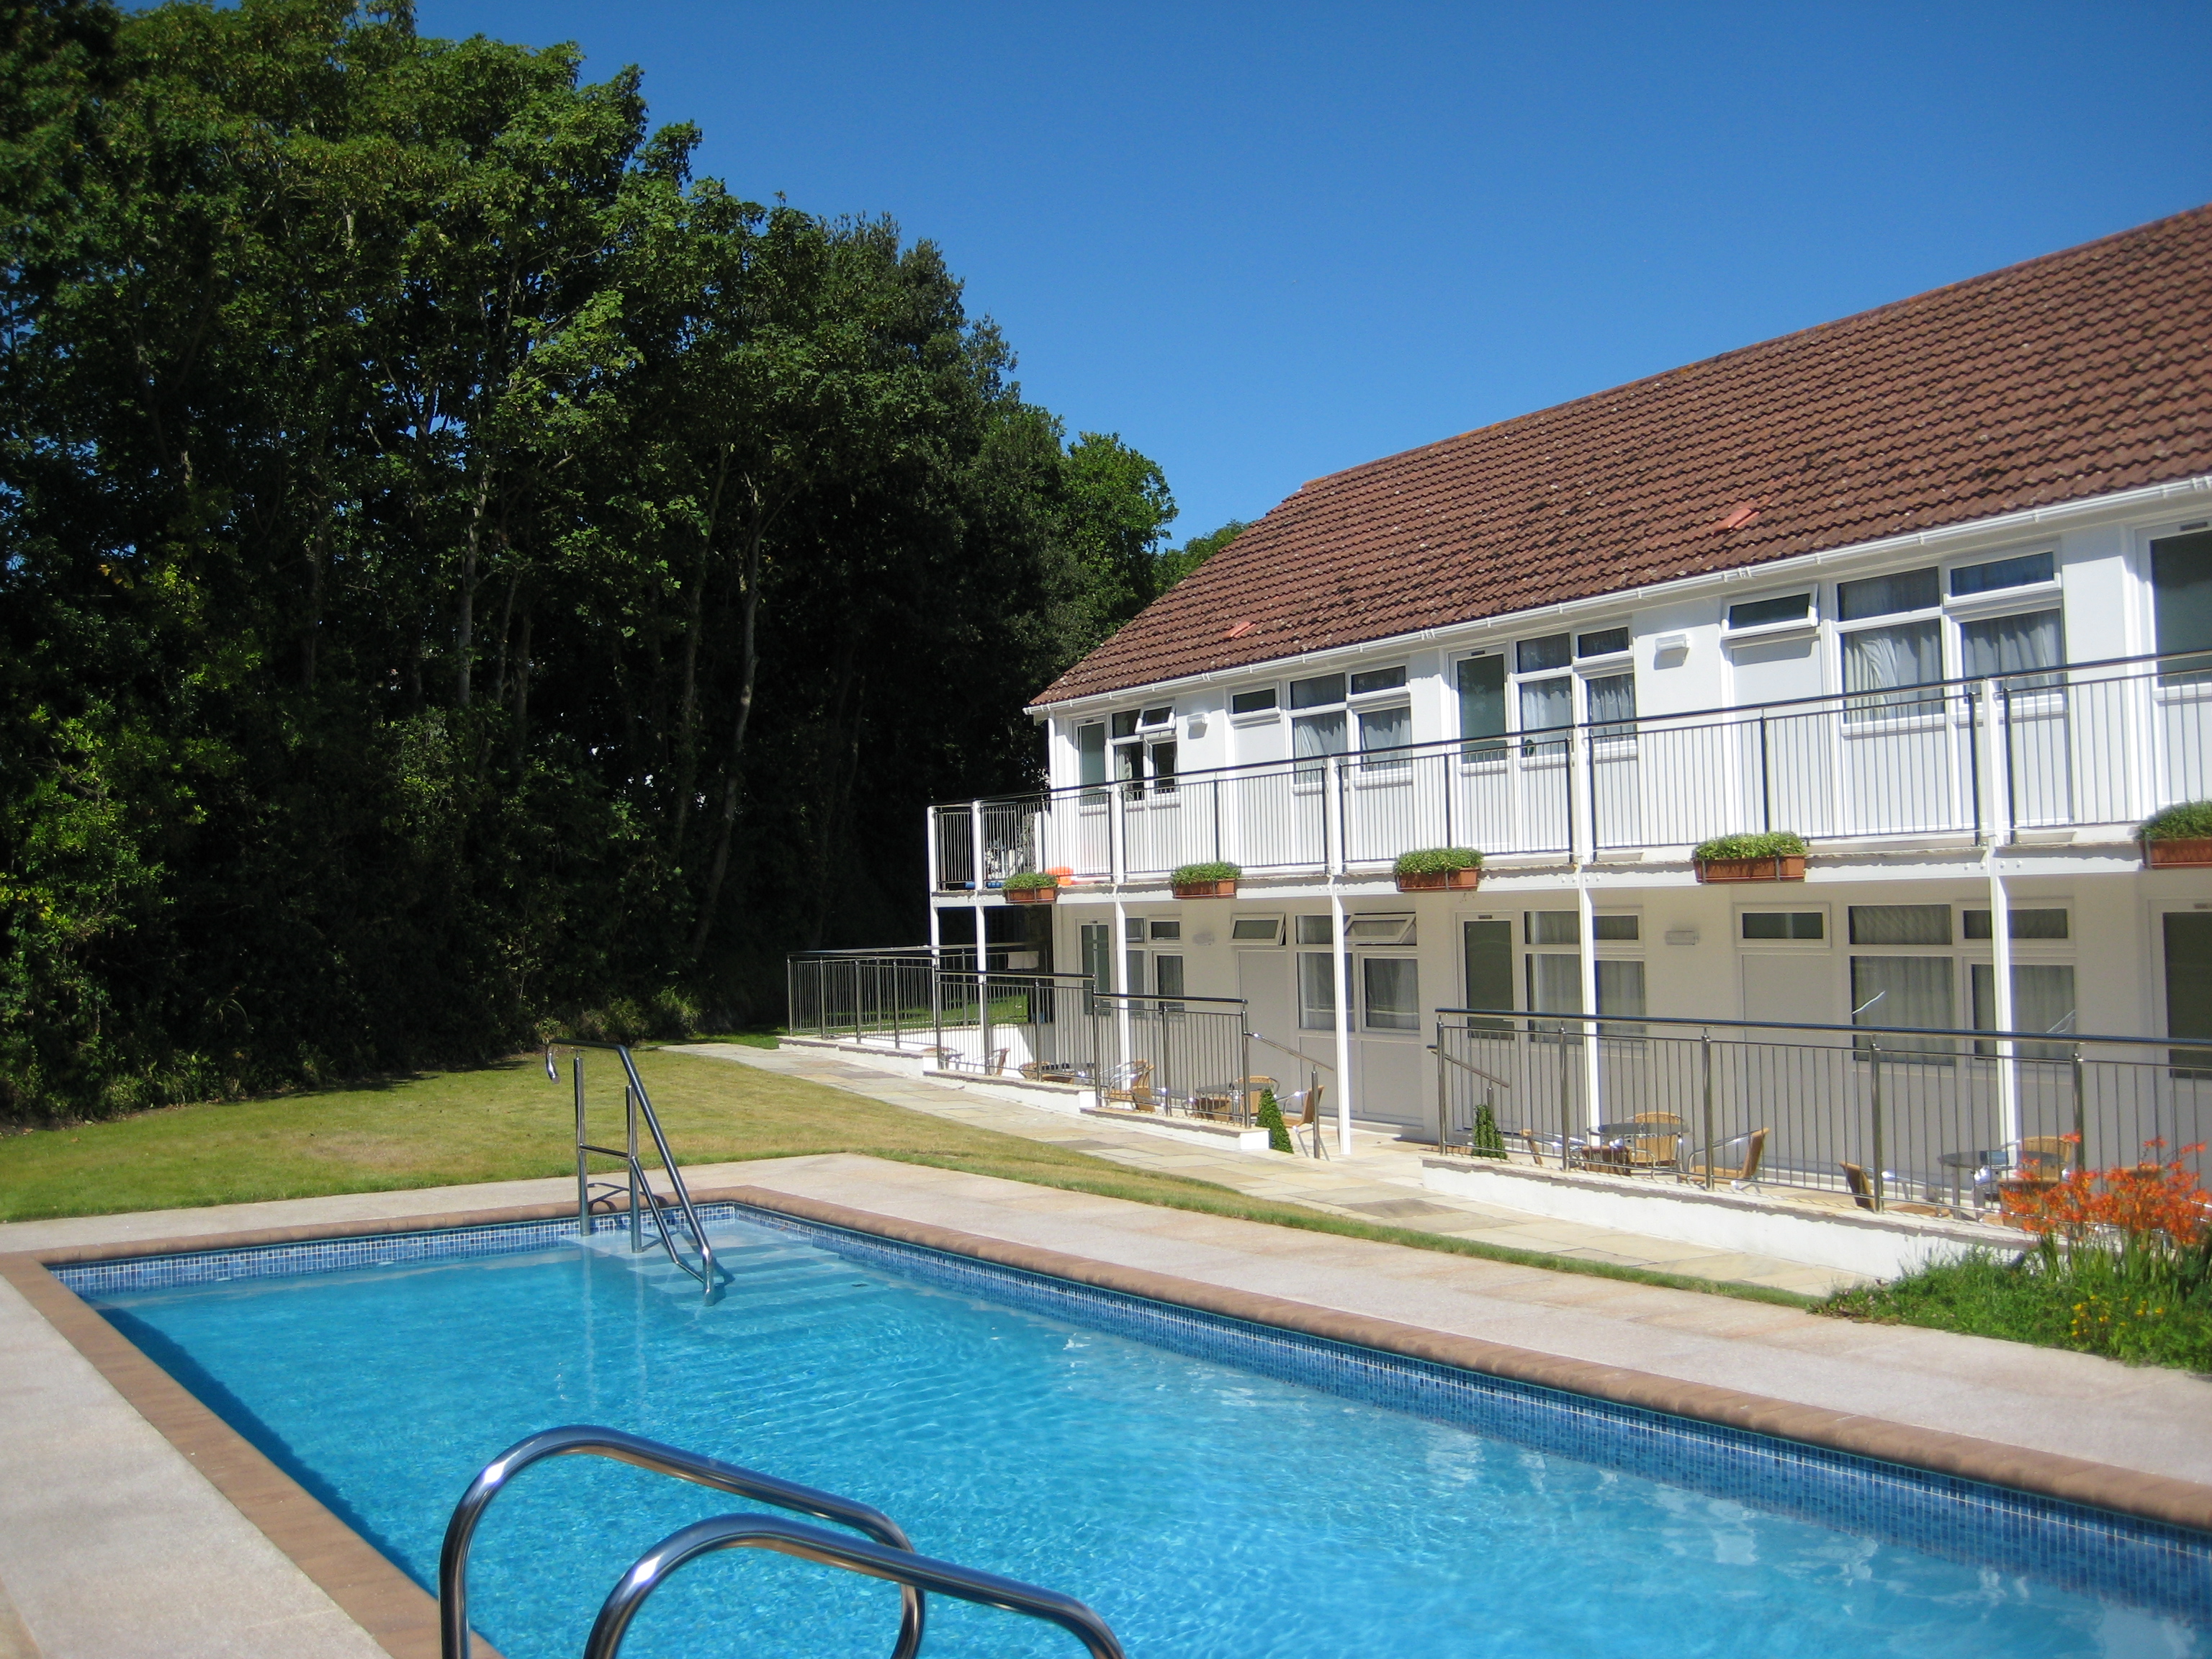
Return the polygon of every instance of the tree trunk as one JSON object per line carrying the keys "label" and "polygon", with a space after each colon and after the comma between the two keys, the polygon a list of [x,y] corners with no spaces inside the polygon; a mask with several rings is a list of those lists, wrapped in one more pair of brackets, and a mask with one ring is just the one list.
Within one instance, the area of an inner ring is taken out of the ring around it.
{"label": "tree trunk", "polygon": [[518,772],[521,766],[527,738],[529,710],[529,696],[532,672],[531,647],[532,619],[531,611],[526,607],[522,617],[517,670],[512,751],[512,764]]}
{"label": "tree trunk", "polygon": [[703,601],[720,499],[729,466],[729,453],[725,449],[710,495],[706,523],[702,529],[687,608],[686,635],[678,724],[678,800],[672,845],[672,854],[679,862],[696,781],[696,669],[702,633]]}
{"label": "tree trunk", "polygon": [[490,469],[488,453],[480,460],[478,481],[465,543],[458,615],[456,701],[459,707],[467,708],[471,703],[473,599],[483,526],[489,495]]}
{"label": "tree trunk", "polygon": [[690,955],[695,963],[701,958],[711,931],[726,869],[735,821],[738,813],[743,754],[754,696],[757,656],[756,647],[760,592],[761,543],[764,527],[757,518],[748,538],[743,572],[744,594],[740,633],[741,678],[738,709],[725,787],[716,849],[691,942]]}

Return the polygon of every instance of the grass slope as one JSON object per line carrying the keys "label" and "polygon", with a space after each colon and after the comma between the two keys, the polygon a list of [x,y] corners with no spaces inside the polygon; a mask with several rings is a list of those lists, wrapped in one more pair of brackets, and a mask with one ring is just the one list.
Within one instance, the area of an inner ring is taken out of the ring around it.
{"label": "grass slope", "polygon": [[[489,1067],[252,1101],[170,1108],[118,1120],[0,1138],[0,1221],[119,1212],[558,1176],[574,1171],[572,1096],[566,1080],[551,1083],[533,1055]],[[1246,1196],[1212,1183],[1133,1169],[1044,1143],[976,1128],[807,1081],[732,1064],[644,1050],[635,1057],[672,1144],[685,1165],[836,1152],[858,1153],[1212,1214],[1517,1264],[1802,1307],[1813,1299],[1765,1286],[1733,1285],[1547,1255],[1358,1221]],[[608,1054],[586,1057],[590,1136],[601,1144],[618,1144],[622,1130],[618,1064]]]}

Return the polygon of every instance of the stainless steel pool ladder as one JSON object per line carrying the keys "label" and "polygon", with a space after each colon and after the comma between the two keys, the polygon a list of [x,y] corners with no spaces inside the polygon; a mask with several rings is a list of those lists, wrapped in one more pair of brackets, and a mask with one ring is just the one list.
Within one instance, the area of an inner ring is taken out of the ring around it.
{"label": "stainless steel pool ladder", "polygon": [[[626,1147],[620,1149],[594,1145],[587,1141],[582,1054],[572,1055],[579,1227],[581,1238],[590,1237],[595,1188],[608,1201],[626,1192],[631,1251],[644,1250],[643,1218],[649,1215],[659,1242],[672,1263],[702,1284],[704,1302],[719,1301],[723,1285],[712,1249],[626,1044],[575,1041],[560,1044],[579,1050],[588,1048],[611,1050],[619,1056],[625,1072]],[[671,1182],[673,1195],[665,1198],[653,1191],[639,1157],[639,1123],[641,1116]],[[610,1182],[594,1183],[589,1178],[586,1158],[593,1154],[624,1160],[628,1176],[627,1188]],[[699,1260],[686,1260],[668,1226],[664,1212],[673,1207],[681,1213]],[[553,1045],[544,1051],[548,1078],[560,1080]]]}
{"label": "stainless steel pool ladder", "polygon": [[678,1569],[703,1555],[730,1548],[763,1548],[900,1584],[902,1615],[891,1659],[915,1659],[925,1634],[926,1593],[933,1591],[1057,1624],[1081,1640],[1093,1659],[1124,1659],[1118,1640],[1095,1612],[1067,1595],[916,1554],[898,1524],[871,1506],[611,1429],[574,1425],[542,1431],[513,1446],[477,1475],[454,1510],[441,1548],[439,1582],[442,1659],[470,1659],[471,1643],[466,1607],[466,1564],[473,1534],[484,1511],[516,1474],[543,1458],[578,1454],[599,1455],[851,1528],[865,1539],[763,1515],[729,1515],[694,1522],[664,1539],[625,1572],[604,1602],[585,1647],[586,1659],[616,1659],[628,1627],[653,1591]]}

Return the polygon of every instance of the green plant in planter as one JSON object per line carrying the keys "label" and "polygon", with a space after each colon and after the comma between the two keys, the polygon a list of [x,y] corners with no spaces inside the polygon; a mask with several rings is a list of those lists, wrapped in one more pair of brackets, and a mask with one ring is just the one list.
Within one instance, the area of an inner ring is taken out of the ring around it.
{"label": "green plant in planter", "polygon": [[2179,804],[2167,807],[2144,822],[2138,830],[2138,836],[2144,840],[2162,840],[2212,838],[2212,801],[2201,800]]}
{"label": "green plant in planter", "polygon": [[1257,1124],[1268,1131],[1270,1150],[1288,1153],[1296,1152],[1273,1089],[1268,1088],[1262,1091],[1256,1116]]}
{"label": "green plant in planter", "polygon": [[1718,837],[1703,842],[1694,849],[1693,858],[1705,861],[1804,855],[1808,851],[1804,838],[1790,831],[1747,832]]}
{"label": "green plant in planter", "polygon": [[1055,888],[1058,884],[1057,878],[1050,874],[1039,872],[1023,872],[1006,878],[1002,884],[1002,890],[1022,891]]}
{"label": "green plant in planter", "polygon": [[1508,1157],[1504,1138],[1489,1100],[1479,1103],[1472,1129],[1470,1151],[1473,1157],[1504,1160]]}
{"label": "green plant in planter", "polygon": [[1481,866],[1484,856],[1479,849],[1462,848],[1441,848],[1411,851],[1399,856],[1394,866],[1395,874],[1413,875],[1443,873]]}
{"label": "green plant in planter", "polygon": [[1187,865],[1174,870],[1170,878],[1171,885],[1181,885],[1240,880],[1242,873],[1241,867],[1227,861],[1210,861]]}

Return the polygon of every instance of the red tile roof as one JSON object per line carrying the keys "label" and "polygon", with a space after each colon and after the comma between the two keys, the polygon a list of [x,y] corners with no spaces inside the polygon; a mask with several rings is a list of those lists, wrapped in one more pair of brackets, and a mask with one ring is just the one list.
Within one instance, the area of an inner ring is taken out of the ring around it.
{"label": "red tile roof", "polygon": [[1395,635],[2212,471],[2212,206],[1310,482],[1038,695],[1040,705]]}

